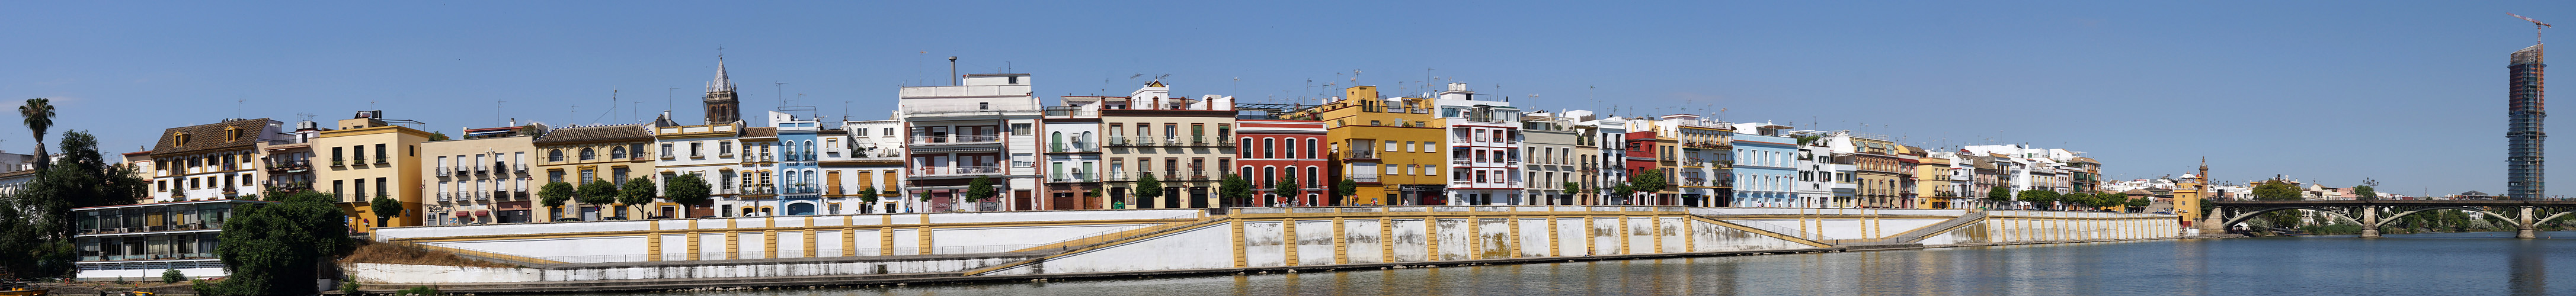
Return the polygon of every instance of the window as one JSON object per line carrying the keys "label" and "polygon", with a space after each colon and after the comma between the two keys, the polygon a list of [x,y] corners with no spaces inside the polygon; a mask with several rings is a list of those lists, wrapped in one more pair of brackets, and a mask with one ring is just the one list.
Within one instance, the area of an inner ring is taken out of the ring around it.
{"label": "window", "polygon": [[989,110],[990,108],[990,103],[988,102],[979,102],[978,105],[978,110]]}
{"label": "window", "polygon": [[[623,147],[613,147],[611,150],[610,159],[623,159],[627,158],[627,150]],[[589,159],[586,156],[585,159]]]}
{"label": "window", "polygon": [[1010,125],[1011,129],[1012,129],[1011,134],[1016,135],[1035,135],[1032,131],[1032,124],[1022,123],[1015,123]]}
{"label": "window", "polygon": [[1304,155],[1310,158],[1321,158],[1321,154],[1316,154],[1315,149],[1319,148],[1317,144],[1317,139],[1313,138],[1306,139],[1305,151]]}
{"label": "window", "polygon": [[1269,138],[1264,138],[1261,143],[1262,151],[1262,158],[1276,158],[1276,140]]}
{"label": "window", "polygon": [[549,151],[548,157],[548,161],[553,162],[559,162],[564,161],[564,154],[562,150],[558,149],[554,149]]}
{"label": "window", "polygon": [[733,143],[729,141],[719,141],[719,147],[717,151],[722,156],[727,156],[732,155],[733,148]]}
{"label": "window", "polygon": [[661,155],[666,156],[670,156],[675,155],[672,150],[675,148],[675,144],[671,143],[661,143]]}
{"label": "window", "polygon": [[702,151],[703,149],[703,143],[695,142],[690,143],[689,153],[691,157],[703,157]]}
{"label": "window", "polygon": [[1423,170],[1423,174],[1431,176],[1437,176],[1438,169],[1438,165],[1424,165]]}
{"label": "window", "polygon": [[356,160],[360,160],[362,161],[367,158],[365,152],[366,150],[364,145],[357,146],[352,146],[352,158]]}
{"label": "window", "polygon": [[375,144],[375,147],[378,152],[375,158],[379,164],[384,163],[384,160],[389,157],[390,151],[386,149],[385,144]]}
{"label": "window", "polygon": [[591,148],[582,148],[579,153],[579,160],[596,160],[596,155],[595,151]]}
{"label": "window", "polygon": [[1397,141],[1391,140],[1386,140],[1383,146],[1386,148],[1385,152],[1397,152],[1399,148],[1397,145]]}

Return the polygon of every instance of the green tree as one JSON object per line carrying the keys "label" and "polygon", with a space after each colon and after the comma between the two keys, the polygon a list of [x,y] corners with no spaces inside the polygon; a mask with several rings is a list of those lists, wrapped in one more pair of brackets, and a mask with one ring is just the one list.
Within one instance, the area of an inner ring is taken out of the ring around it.
{"label": "green tree", "polygon": [[575,189],[575,199],[582,204],[594,206],[602,206],[615,203],[618,195],[618,187],[612,182],[601,179],[591,179],[582,184]]}
{"label": "green tree", "polygon": [[632,207],[636,207],[638,214],[650,209],[649,204],[653,202],[658,194],[655,184],[649,177],[635,177],[628,180],[618,193],[617,202]]}
{"label": "green tree", "polygon": [[1633,186],[1628,182],[1613,182],[1607,185],[1612,197],[1628,197],[1638,192],[1637,186]]}
{"label": "green tree", "polygon": [[999,193],[995,188],[993,182],[989,177],[983,176],[978,176],[969,182],[965,196],[969,201],[978,202],[988,201]]}
{"label": "green tree", "polygon": [[541,186],[538,193],[541,205],[550,208],[560,208],[566,205],[567,201],[571,200],[577,192],[575,186],[567,182],[555,181]]}
{"label": "green tree", "polygon": [[347,236],[349,230],[343,221],[347,216],[334,205],[335,198],[328,194],[312,192],[300,192],[284,198],[286,202],[270,205],[252,205],[235,209],[235,216],[224,223],[224,231],[218,234],[219,243],[214,251],[229,273],[226,279],[206,287],[205,292],[214,295],[305,295],[314,293],[313,280],[324,275],[323,267],[335,257],[345,255],[356,247],[356,243]]}
{"label": "green tree", "polygon": [[2130,207],[2130,212],[2141,212],[2146,208],[2152,205],[2152,201],[2147,198],[2136,198],[2132,199],[2126,199],[2123,205]]}
{"label": "green tree", "polygon": [[[55,107],[50,104],[50,100],[46,98],[30,98],[19,109],[21,113],[24,125],[31,130],[31,134],[36,143],[35,155],[49,155],[45,146],[45,136],[53,121],[56,116]],[[35,165],[36,169],[45,169],[50,165],[40,160]]]}
{"label": "green tree", "polygon": [[2032,189],[2021,191],[2018,197],[2021,201],[2026,201],[2031,203],[2035,206],[2045,209],[2060,209],[2055,203],[2063,201],[2056,192],[2046,190]]}
{"label": "green tree", "polygon": [[863,202],[872,204],[879,200],[879,193],[874,185],[866,185],[851,193],[858,197]]}
{"label": "green tree", "polygon": [[667,184],[664,184],[665,195],[667,199],[675,203],[693,206],[704,206],[712,190],[709,183],[701,176],[697,174],[680,174],[666,180]]}
{"label": "green tree", "polygon": [[1132,189],[1137,200],[1128,203],[1132,206],[1142,204],[1150,203],[1158,198],[1163,196],[1163,185],[1151,172],[1143,172]]}
{"label": "green tree", "polygon": [[34,172],[33,179],[19,185],[19,189],[0,198],[0,222],[0,245],[0,259],[0,271],[21,277],[54,277],[69,276],[75,271],[72,239],[77,229],[71,218],[73,208],[129,204],[142,197],[148,181],[137,177],[137,169],[132,166],[108,162],[97,150],[97,139],[84,131],[71,131],[63,134],[59,152],[49,165],[39,162],[42,168]]}
{"label": "green tree", "polygon": [[1277,180],[1272,184],[1273,194],[1287,200],[1292,201],[1291,204],[1302,206],[1313,206],[1315,205],[1297,204],[1293,201],[1301,201],[1300,198],[1304,189],[1298,179],[1293,175],[1289,175]]}
{"label": "green tree", "polygon": [[1249,204],[1253,196],[1253,192],[1251,189],[1251,182],[1237,174],[1225,174],[1220,177],[1219,187],[1217,190],[1218,196],[1228,204],[1243,206]]}
{"label": "green tree", "polygon": [[427,141],[444,141],[451,140],[451,137],[443,132],[434,131],[427,137]]}
{"label": "green tree", "polygon": [[2375,190],[2372,186],[2366,185],[2358,185],[2353,188],[2358,200],[2376,200],[2377,198]]}
{"label": "green tree", "polygon": [[2274,201],[2294,201],[2303,199],[2301,191],[2295,186],[2279,180],[2271,180],[2259,184],[2252,190],[2257,200]]}
{"label": "green tree", "polygon": [[387,221],[396,218],[404,216],[406,207],[399,201],[389,197],[389,194],[379,193],[376,197],[370,200],[370,209],[374,211],[376,225],[386,225]]}
{"label": "green tree", "polygon": [[1986,196],[1991,200],[1999,201],[2010,200],[2012,195],[2008,188],[2001,186],[1991,186]]}
{"label": "green tree", "polygon": [[1334,184],[1333,188],[1328,191],[1331,195],[1330,205],[1349,205],[1349,198],[1356,196],[1358,185],[1354,178],[1346,177]]}

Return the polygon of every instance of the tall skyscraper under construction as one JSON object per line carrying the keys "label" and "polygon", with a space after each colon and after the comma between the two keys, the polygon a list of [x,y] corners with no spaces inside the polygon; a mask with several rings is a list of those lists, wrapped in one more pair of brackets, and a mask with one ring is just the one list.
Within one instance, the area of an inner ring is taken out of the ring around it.
{"label": "tall skyscraper under construction", "polygon": [[2543,45],[2535,45],[2513,53],[2508,66],[2510,79],[2509,89],[2508,170],[2507,197],[2517,200],[2524,200],[2545,197],[2544,150],[2545,135],[2543,121],[2545,117],[2544,78]]}

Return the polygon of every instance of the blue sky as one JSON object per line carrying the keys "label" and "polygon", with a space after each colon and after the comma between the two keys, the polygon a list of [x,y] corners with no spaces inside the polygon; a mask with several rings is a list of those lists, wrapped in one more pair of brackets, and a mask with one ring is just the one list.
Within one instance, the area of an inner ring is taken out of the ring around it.
{"label": "blue sky", "polygon": [[[512,2],[267,2],[261,3],[37,1],[1,10],[0,99],[51,98],[62,108],[53,137],[71,128],[99,134],[110,152],[136,152],[164,128],[215,122],[224,118],[341,119],[358,110],[378,109],[436,130],[499,126],[511,118],[556,124],[631,123],[664,109],[692,122],[701,115],[693,103],[712,74],[719,46],[752,112],[788,105],[817,106],[823,116],[884,120],[898,86],[943,84],[947,56],[961,56],[960,72],[1032,72],[1040,95],[1123,93],[1153,76],[1168,75],[1177,95],[1233,94],[1249,102],[1291,102],[1325,92],[1324,83],[1378,85],[1399,93],[1420,92],[1428,80],[1461,81],[1534,109],[1589,109],[1628,115],[1725,112],[1723,118],[1890,134],[1922,147],[2018,142],[2089,152],[2117,179],[2185,173],[2206,156],[2222,179],[2238,181],[2280,175],[2342,187],[2377,178],[2386,192],[2501,192],[2506,54],[2532,44],[2532,27],[2503,13],[2576,24],[2576,1],[2420,2],[2282,1],[2088,4],[2065,1],[1926,3],[1471,1],[1408,2],[1202,1],[1083,3],[1067,1],[761,2],[537,1]],[[31,143],[25,128],[0,128],[0,148],[23,154]],[[2551,162],[2560,195],[2576,186],[2576,162]]]}

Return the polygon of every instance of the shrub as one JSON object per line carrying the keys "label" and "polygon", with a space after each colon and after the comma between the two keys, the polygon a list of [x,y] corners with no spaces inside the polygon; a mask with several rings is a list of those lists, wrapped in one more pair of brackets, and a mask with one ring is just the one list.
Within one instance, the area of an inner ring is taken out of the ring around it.
{"label": "shrub", "polygon": [[440,293],[437,288],[424,286],[418,286],[410,288],[397,291],[394,295],[436,295]]}
{"label": "shrub", "polygon": [[186,276],[182,272],[175,269],[168,269],[161,275],[163,283],[175,283],[186,280]]}

